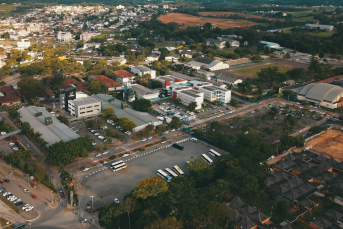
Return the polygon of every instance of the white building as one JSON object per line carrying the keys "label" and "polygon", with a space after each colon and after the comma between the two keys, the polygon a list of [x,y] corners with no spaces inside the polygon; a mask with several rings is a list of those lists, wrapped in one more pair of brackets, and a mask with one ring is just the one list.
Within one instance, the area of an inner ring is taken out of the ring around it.
{"label": "white building", "polygon": [[216,78],[217,82],[222,82],[227,84],[232,85],[236,87],[238,86],[238,84],[243,82],[243,80],[238,78],[233,77],[220,74]]}
{"label": "white building", "polygon": [[17,47],[20,48],[25,48],[23,49],[30,47],[30,45],[31,45],[29,40],[25,40],[23,39],[19,42],[18,40],[17,45]]}
{"label": "white building", "polygon": [[70,32],[65,32],[59,31],[57,34],[57,39],[64,42],[68,42],[71,41],[72,37]]}
{"label": "white building", "polygon": [[195,110],[201,109],[203,101],[204,101],[204,93],[195,90],[190,87],[176,87],[178,88],[173,88],[172,93],[172,99],[174,100],[178,98],[182,101],[180,101],[182,105],[188,106],[190,103],[195,102],[196,102],[197,106],[196,106]]}
{"label": "white building", "polygon": [[217,101],[223,103],[229,103],[231,99],[231,90],[230,90],[216,86],[210,83],[204,82],[205,83],[201,83],[193,85],[193,89],[198,91],[204,93],[204,99],[211,102]]}
{"label": "white building", "polygon": [[154,54],[154,53],[146,57],[146,61],[150,63],[154,61],[158,61],[159,59],[159,55],[158,54]]}
{"label": "white building", "polygon": [[80,40],[84,41],[88,41],[91,40],[92,34],[92,33],[87,32],[83,32],[80,36]]}
{"label": "white building", "polygon": [[206,45],[209,46],[215,46],[220,49],[222,49],[226,47],[226,41],[221,41],[223,40],[209,38],[209,39],[206,40]]}
{"label": "white building", "polygon": [[167,54],[169,55],[165,56],[165,60],[169,61],[170,62],[177,62],[180,57],[180,55],[175,53],[170,53],[172,54]]}
{"label": "white building", "polygon": [[318,29],[328,31],[332,31],[334,28],[335,27],[331,25],[327,25],[311,24],[305,24],[305,28],[316,29]]}
{"label": "white building", "polygon": [[100,102],[92,97],[84,97],[77,99],[68,101],[68,112],[75,117],[81,117],[92,116],[96,116],[101,114],[101,102]]}
{"label": "white building", "polygon": [[[65,108],[65,95],[66,94],[62,93],[60,95],[60,108],[63,109]],[[85,98],[89,96],[83,92],[76,92],[76,100],[79,99]]]}
{"label": "white building", "polygon": [[39,32],[41,31],[41,27],[40,24],[32,23],[31,22],[27,28],[26,28],[28,32]]}
{"label": "white building", "polygon": [[135,92],[136,99],[140,99],[142,98],[150,100],[155,100],[159,98],[159,91],[155,90],[155,91],[145,87],[141,85],[136,84],[132,84],[134,85],[131,85],[131,90]]}
{"label": "white building", "polygon": [[211,71],[219,70],[229,68],[229,65],[220,61],[211,58],[203,57],[198,57],[195,59],[185,64],[185,65],[190,67],[194,69],[199,69],[202,67],[207,69]]}
{"label": "white building", "polygon": [[145,66],[130,66],[131,72],[134,72],[132,73],[137,74],[143,78],[145,74],[149,74],[151,75],[151,79],[155,79],[156,77],[156,71],[149,68]]}

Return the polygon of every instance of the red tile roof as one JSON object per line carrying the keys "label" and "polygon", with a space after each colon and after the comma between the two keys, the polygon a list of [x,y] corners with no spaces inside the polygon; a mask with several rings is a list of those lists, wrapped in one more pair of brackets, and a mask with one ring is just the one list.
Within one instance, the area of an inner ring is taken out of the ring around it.
{"label": "red tile roof", "polygon": [[316,83],[328,83],[333,81],[337,79],[337,78],[341,79],[339,78],[343,78],[343,75],[338,75],[333,77],[332,77],[322,80],[315,82]]}
{"label": "red tile roof", "polygon": [[117,71],[113,71],[113,75],[114,74],[121,78],[128,78],[136,76],[124,70],[119,70]]}
{"label": "red tile roof", "polygon": [[100,83],[105,85],[109,88],[115,87],[119,87],[123,86],[119,83],[103,75],[99,75],[94,77],[96,78],[95,79],[99,81],[100,81]]}
{"label": "red tile roof", "polygon": [[62,88],[65,89],[69,88],[73,85],[72,84],[76,86],[76,89],[84,90],[88,87],[89,83],[90,82],[80,82],[74,79],[68,78],[70,79],[66,79],[63,83]]}
{"label": "red tile roof", "polygon": [[0,99],[2,103],[8,103],[17,102],[21,101],[20,96],[19,98],[20,91],[15,89],[11,86],[1,86],[0,88],[0,92],[4,94],[4,96],[1,96]]}

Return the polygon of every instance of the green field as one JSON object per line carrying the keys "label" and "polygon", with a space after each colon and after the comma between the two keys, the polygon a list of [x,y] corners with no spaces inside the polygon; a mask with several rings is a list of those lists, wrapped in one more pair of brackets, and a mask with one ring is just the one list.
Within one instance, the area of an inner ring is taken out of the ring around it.
{"label": "green field", "polygon": [[0,4],[0,17],[6,17],[11,15],[10,13],[11,11],[16,9],[17,6],[16,5],[8,4]]}
{"label": "green field", "polygon": [[[331,36],[336,32],[334,31],[324,31],[312,30],[307,31],[309,32],[303,33],[310,36],[314,36],[327,37]],[[285,30],[282,30],[283,33],[291,33],[291,30],[289,29]]]}
{"label": "green field", "polygon": [[293,68],[282,65],[269,64],[265,65],[262,65],[254,67],[242,69],[235,70],[233,71],[240,74],[247,75],[253,77],[257,77],[257,72],[260,72],[262,68],[273,67],[275,66],[279,68],[279,72],[284,73],[288,72],[287,71],[292,69]]}

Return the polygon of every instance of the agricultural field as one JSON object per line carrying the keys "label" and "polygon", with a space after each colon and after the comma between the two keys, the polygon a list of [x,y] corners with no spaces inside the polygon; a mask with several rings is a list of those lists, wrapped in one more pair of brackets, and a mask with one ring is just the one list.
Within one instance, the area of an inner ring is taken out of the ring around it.
{"label": "agricultural field", "polygon": [[17,6],[16,5],[8,4],[0,4],[0,17],[6,17],[11,15],[10,11],[11,12],[13,10],[15,10]]}
{"label": "agricultural field", "polygon": [[[326,37],[332,36],[335,32],[336,31],[324,31],[312,30],[314,31],[309,30],[309,31],[305,33],[310,36]],[[291,33],[291,30],[289,29],[285,29],[287,30],[282,30],[283,33]]]}
{"label": "agricultural field", "polygon": [[305,147],[310,147],[313,151],[332,157],[341,161],[343,161],[343,131],[339,130],[331,129],[322,134],[306,143]]}
{"label": "agricultural field", "polygon": [[167,23],[174,22],[182,26],[182,28],[186,28],[190,26],[200,26],[205,24],[206,23],[211,23],[213,26],[223,28],[241,27],[258,25],[258,23],[256,23],[244,20],[236,20],[232,19],[232,20],[216,18],[210,18],[195,16],[185,14],[177,13],[170,13],[166,15],[162,15],[157,19],[159,20],[163,23]]}
{"label": "agricultural field", "polygon": [[[200,12],[198,13],[202,16],[206,16],[204,17],[208,16],[217,17],[221,18],[219,17],[229,17],[227,16],[238,14],[236,15],[242,16],[248,18],[254,18],[263,19],[263,17],[261,16],[248,14],[233,12]],[[276,19],[269,18],[265,18],[270,20],[274,20]]]}
{"label": "agricultural field", "polygon": [[275,66],[279,68],[279,72],[284,73],[285,73],[289,70],[293,69],[292,67],[285,65],[267,64],[263,65],[260,65],[255,67],[240,69],[232,71],[240,74],[249,76],[253,77],[257,77],[257,73],[261,71],[262,68],[273,67]]}

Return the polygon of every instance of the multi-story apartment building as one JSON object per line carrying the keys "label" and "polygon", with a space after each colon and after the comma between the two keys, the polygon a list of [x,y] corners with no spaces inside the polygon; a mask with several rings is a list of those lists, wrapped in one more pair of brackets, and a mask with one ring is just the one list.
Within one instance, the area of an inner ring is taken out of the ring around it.
{"label": "multi-story apartment building", "polygon": [[68,112],[72,115],[76,117],[93,116],[102,114],[101,113],[101,102],[100,102],[92,97],[84,97],[84,98],[73,100],[69,100],[68,103]]}
{"label": "multi-story apartment building", "polygon": [[172,93],[172,99],[174,100],[178,98],[182,101],[180,101],[182,105],[188,106],[190,103],[195,102],[196,102],[197,106],[196,106],[195,110],[201,109],[203,101],[204,101],[204,93],[195,90],[190,87],[176,87],[178,88],[173,88]]}
{"label": "multi-story apartment building", "polygon": [[216,86],[210,83],[205,82],[203,83],[196,84],[193,86],[194,90],[204,93],[204,99],[209,101],[212,102],[217,101],[221,103],[229,103],[231,99],[231,90],[230,90]]}

